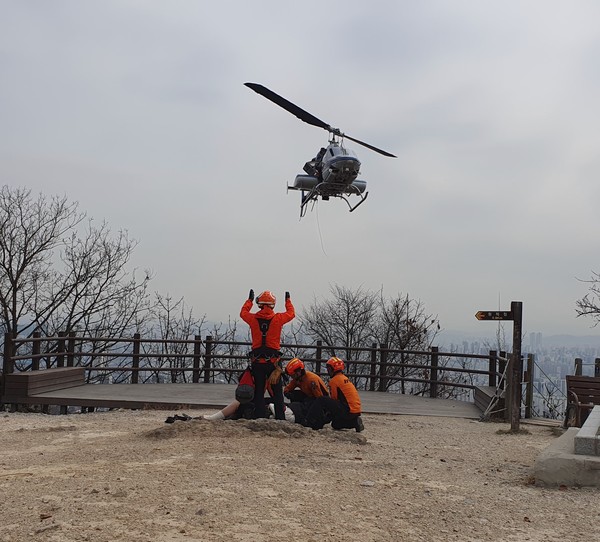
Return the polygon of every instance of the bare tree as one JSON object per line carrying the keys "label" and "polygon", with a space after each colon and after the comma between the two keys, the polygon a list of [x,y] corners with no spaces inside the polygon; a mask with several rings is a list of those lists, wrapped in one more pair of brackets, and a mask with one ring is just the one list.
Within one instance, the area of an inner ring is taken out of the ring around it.
{"label": "bare tree", "polygon": [[[213,353],[227,356],[226,361],[222,360],[217,362],[216,367],[221,368],[231,368],[236,370],[236,372],[222,372],[217,376],[228,383],[236,382],[238,374],[242,372],[249,364],[249,360],[248,353],[251,347],[238,344],[241,339],[251,344],[250,333],[248,329],[243,339],[238,338],[238,333],[237,320],[229,318],[226,325],[222,323],[214,324],[210,334],[215,342]],[[213,371],[212,376],[212,381],[215,382],[215,374]]]}
{"label": "bare tree", "polygon": [[556,419],[563,417],[565,414],[565,396],[557,386],[552,382],[543,384],[543,390],[539,390],[542,397],[542,403],[545,407],[542,412],[537,414],[545,418]]}
{"label": "bare tree", "polygon": [[139,280],[134,272],[130,273],[125,269],[137,243],[130,240],[124,231],[113,236],[105,222],[96,228],[90,220],[80,237],[75,231],[63,243],[60,259],[63,268],[55,270],[47,288],[39,292],[38,301],[33,308],[35,318],[30,323],[46,333],[56,330],[78,330],[98,336],[119,333],[140,326],[149,309],[147,286],[151,276],[147,270]]}
{"label": "bare tree", "polygon": [[[360,288],[355,290],[337,285],[329,287],[333,298],[321,301],[313,300],[313,302],[299,319],[307,335],[316,340],[321,340],[331,356],[339,356],[345,358],[348,373],[352,373],[355,368],[352,361],[358,361],[356,352],[352,348],[364,347],[373,341],[373,335],[372,324],[377,314],[377,294]],[[335,347],[343,347],[343,352],[337,352]]]}
{"label": "bare tree", "polygon": [[[380,388],[387,390],[394,386],[399,380],[401,393],[406,393],[406,378],[412,378],[416,380],[429,380],[429,370],[425,367],[407,367],[407,365],[429,365],[429,357],[424,354],[415,353],[429,350],[440,328],[437,316],[426,313],[423,303],[419,300],[413,300],[407,295],[398,295],[394,298],[387,300],[381,291],[380,296],[380,310],[374,327],[375,337],[380,344],[385,344],[390,351],[387,360],[388,364]],[[424,393],[427,389],[424,383],[413,382],[410,388],[412,394]]]}
{"label": "bare tree", "polygon": [[314,348],[306,348],[302,346],[306,340],[302,323],[298,320],[292,322],[284,328],[282,336],[282,350],[284,358],[289,359],[296,357],[301,359],[314,352]]}
{"label": "bare tree", "polygon": [[6,185],[0,189],[0,302],[2,313],[2,326],[5,332],[15,333],[26,320],[30,326],[31,315],[40,303],[40,295],[51,287],[54,278],[52,261],[55,249],[61,246],[64,235],[71,231],[83,220],[84,216],[78,212],[76,203],[69,203],[66,198],[55,197],[48,199],[41,195],[35,200],[28,189],[11,188]]}
{"label": "bare tree", "polygon": [[182,382],[188,382],[192,379],[190,372],[183,369],[191,369],[193,362],[193,343],[187,342],[194,339],[196,335],[201,335],[206,317],[199,318],[194,317],[192,308],[188,307],[182,297],[176,301],[169,295],[164,296],[155,292],[155,300],[149,312],[149,317],[142,332],[145,337],[156,340],[145,344],[144,354],[152,354],[145,365],[150,371],[151,376],[156,382],[160,382],[162,372],[167,370],[168,374],[167,378],[171,383]]}
{"label": "bare tree", "polygon": [[[425,351],[429,349],[439,329],[438,317],[427,314],[422,303],[400,294],[394,298],[386,299],[382,292],[376,293],[359,288],[355,290],[336,285],[331,288],[332,299],[313,303],[300,318],[305,332],[313,339],[322,341],[329,351],[330,355],[339,355],[350,361],[348,371],[356,375],[354,380],[361,384],[366,384],[370,367],[368,363],[370,355],[368,349],[373,343],[386,346],[388,355],[387,365],[380,381],[380,390],[388,390],[400,381],[402,394],[406,392],[405,383],[403,379],[420,372],[419,378],[426,379],[425,369],[407,369],[406,365],[421,363],[426,364],[426,360],[418,360],[418,355],[394,351],[401,350]],[[417,387],[411,386],[409,392],[418,393]],[[342,352],[336,352],[336,347],[341,348]]]}
{"label": "bare tree", "polygon": [[593,325],[596,326],[600,323],[600,273],[592,272],[592,279],[585,281],[581,281],[590,284],[589,288],[590,292],[580,299],[576,301],[576,309],[577,317],[582,316],[587,316],[591,317],[594,323]]}
{"label": "bare tree", "polygon": [[[5,186],[0,189],[0,325],[7,333],[26,335],[38,330],[47,335],[54,335],[59,331],[71,331],[98,336],[120,337],[124,334],[130,335],[141,325],[148,312],[147,287],[151,277],[147,271],[140,279],[125,269],[136,245],[123,231],[114,236],[104,222],[98,227],[78,210],[78,204],[70,202],[64,197],[33,196],[28,189]],[[111,349],[109,343],[95,346],[100,349]]]}

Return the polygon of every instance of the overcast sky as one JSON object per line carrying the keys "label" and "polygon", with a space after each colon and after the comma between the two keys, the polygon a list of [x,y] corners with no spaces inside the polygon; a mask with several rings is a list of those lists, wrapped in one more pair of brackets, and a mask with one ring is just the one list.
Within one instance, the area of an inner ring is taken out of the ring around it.
{"label": "overcast sky", "polygon": [[[600,144],[600,4],[595,1],[329,1],[325,2],[136,0],[0,1],[0,183],[69,197],[91,216],[140,241],[132,265],[155,272],[154,289],[177,298],[183,296],[199,315],[214,321],[236,318],[249,289],[272,289],[281,302],[288,289],[298,311],[329,292],[331,284],[382,291],[391,298],[401,293],[422,301],[429,312],[438,315],[443,329],[494,333],[495,323],[475,321],[476,310],[508,310],[512,300],[524,302],[524,332],[595,334],[591,321],[576,317],[575,301],[587,293],[592,271],[600,271],[598,248]],[[368,182],[369,200],[352,214],[342,200],[323,201],[299,221],[299,193],[285,191],[305,162],[327,143],[327,132],[304,123],[242,85],[248,81],[260,83],[350,135],[398,155],[389,159],[348,141],[363,163],[361,177]]]}

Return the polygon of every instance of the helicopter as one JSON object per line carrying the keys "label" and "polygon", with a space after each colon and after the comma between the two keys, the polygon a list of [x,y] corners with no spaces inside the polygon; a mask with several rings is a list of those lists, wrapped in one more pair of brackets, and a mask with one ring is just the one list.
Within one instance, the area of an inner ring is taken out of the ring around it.
{"label": "helicopter", "polygon": [[[279,95],[260,84],[247,82],[246,86],[294,115],[301,120],[311,125],[322,128],[328,131],[330,135],[327,147],[322,147],[314,158],[305,163],[303,170],[306,173],[297,175],[293,185],[288,184],[287,189],[301,191],[300,217],[305,216],[307,206],[311,201],[316,202],[319,197],[326,202],[332,197],[342,198],[348,205],[349,211],[353,211],[365,201],[368,195],[366,181],[358,179],[361,163],[353,151],[344,147],[344,138],[350,140],[371,150],[388,157],[396,157],[395,155],[345,134],[338,129],[321,120]],[[354,206],[347,198],[354,195],[360,200]]]}

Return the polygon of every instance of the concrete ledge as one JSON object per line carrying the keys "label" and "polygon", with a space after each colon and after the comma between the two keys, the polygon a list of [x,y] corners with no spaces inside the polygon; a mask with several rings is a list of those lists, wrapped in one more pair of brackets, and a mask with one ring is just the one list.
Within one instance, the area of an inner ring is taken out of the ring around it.
{"label": "concrete ledge", "polygon": [[539,455],[534,465],[534,473],[536,484],[554,486],[558,485],[573,486],[591,486],[600,487],[600,457],[575,454],[574,443],[579,428],[569,428],[562,436],[558,438]]}
{"label": "concrete ledge", "polygon": [[600,406],[594,406],[587,419],[575,437],[574,442],[574,446],[575,454],[581,455],[600,456],[600,438],[599,434],[600,424]]}

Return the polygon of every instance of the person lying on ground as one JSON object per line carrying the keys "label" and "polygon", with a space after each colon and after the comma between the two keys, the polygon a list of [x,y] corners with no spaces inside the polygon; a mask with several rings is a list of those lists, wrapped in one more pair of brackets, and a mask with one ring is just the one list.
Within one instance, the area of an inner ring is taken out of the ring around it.
{"label": "person lying on ground", "polygon": [[[235,399],[221,410],[213,414],[203,416],[204,419],[211,420],[219,420],[230,419],[234,420],[241,419],[256,419],[255,406],[254,400],[255,394],[255,383],[250,366],[241,374],[238,385],[235,391]],[[264,397],[264,391],[262,397],[265,407],[268,406],[274,417],[275,413],[273,405],[273,389],[268,381],[265,386],[269,395],[268,399]],[[295,422],[294,418],[293,411],[284,406],[284,414],[286,421]]]}

